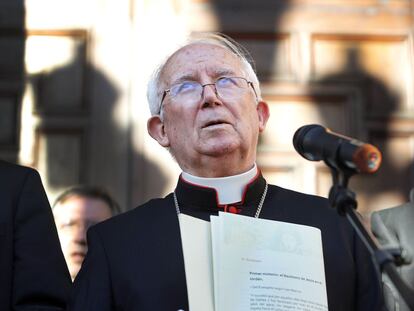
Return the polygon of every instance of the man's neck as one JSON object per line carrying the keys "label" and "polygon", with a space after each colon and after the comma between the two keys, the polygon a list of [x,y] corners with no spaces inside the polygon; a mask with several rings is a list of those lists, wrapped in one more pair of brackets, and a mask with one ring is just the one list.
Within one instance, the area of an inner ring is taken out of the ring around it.
{"label": "man's neck", "polygon": [[195,176],[185,172],[182,173],[182,178],[186,181],[193,184],[205,187],[214,188],[218,195],[219,204],[227,204],[239,202],[241,201],[246,186],[257,176],[258,170],[256,164],[254,164],[254,167],[247,171],[243,173],[236,175],[223,177],[211,178],[201,177]]}

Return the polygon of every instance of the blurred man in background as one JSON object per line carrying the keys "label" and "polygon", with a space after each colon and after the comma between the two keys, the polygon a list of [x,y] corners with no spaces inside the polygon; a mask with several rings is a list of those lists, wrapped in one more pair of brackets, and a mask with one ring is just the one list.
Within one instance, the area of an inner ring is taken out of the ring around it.
{"label": "blurred man in background", "polygon": [[92,226],[117,214],[120,210],[118,205],[110,195],[103,189],[97,187],[87,186],[77,186],[67,190],[57,198],[53,207],[53,211],[61,245],[72,280],[75,278],[82,264],[84,258],[87,252],[86,231]]}
{"label": "blurred man in background", "polygon": [[[413,261],[414,247],[414,187],[410,192],[410,199],[407,203],[391,208],[384,209],[373,213],[371,219],[371,227],[374,234],[382,246],[390,250],[395,254],[399,255],[398,260],[401,264],[398,270],[403,280],[412,288],[414,288],[414,261]],[[388,310],[393,311],[408,311],[410,310],[388,277],[384,276],[383,280],[384,284],[384,292]]]}
{"label": "blurred man in background", "polygon": [[71,284],[68,271],[64,261],[50,207],[38,173],[32,169],[0,161],[0,310],[27,310],[50,311],[65,310]]}

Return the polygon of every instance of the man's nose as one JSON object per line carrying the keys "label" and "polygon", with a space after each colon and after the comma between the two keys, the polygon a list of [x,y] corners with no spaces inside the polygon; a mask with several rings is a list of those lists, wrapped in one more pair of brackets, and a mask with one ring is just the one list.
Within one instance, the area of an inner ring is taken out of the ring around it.
{"label": "man's nose", "polygon": [[206,84],[205,86],[204,84],[202,98],[203,107],[205,107],[213,105],[220,105],[221,103],[221,99],[219,98],[215,84]]}
{"label": "man's nose", "polygon": [[87,229],[89,229],[85,226],[79,226],[73,233],[74,237],[74,241],[76,241],[76,243],[82,244],[86,244],[86,237]]}

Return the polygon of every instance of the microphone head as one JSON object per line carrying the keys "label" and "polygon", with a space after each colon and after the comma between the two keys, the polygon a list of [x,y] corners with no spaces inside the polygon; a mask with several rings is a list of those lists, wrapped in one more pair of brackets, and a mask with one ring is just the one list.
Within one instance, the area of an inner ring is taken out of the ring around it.
{"label": "microphone head", "polygon": [[306,125],[299,128],[295,133],[293,139],[293,144],[296,151],[303,157],[308,160],[313,161],[318,161],[323,160],[322,155],[317,152],[315,153],[311,153],[305,150],[308,149],[305,147],[309,145],[309,142],[315,135],[319,135],[327,130],[323,126],[316,124],[309,124],[311,125]]}
{"label": "microphone head", "polygon": [[340,134],[335,133],[320,125],[316,124],[301,126],[295,133],[293,139],[293,144],[296,151],[304,158],[311,161],[317,161],[324,160],[328,166],[360,173],[374,173],[380,166],[382,158],[380,151],[374,146]]}
{"label": "microphone head", "polygon": [[353,155],[353,162],[359,172],[364,173],[372,173],[376,172],[379,168],[381,164],[382,158],[381,152],[374,146],[370,144],[362,144],[356,151]]}

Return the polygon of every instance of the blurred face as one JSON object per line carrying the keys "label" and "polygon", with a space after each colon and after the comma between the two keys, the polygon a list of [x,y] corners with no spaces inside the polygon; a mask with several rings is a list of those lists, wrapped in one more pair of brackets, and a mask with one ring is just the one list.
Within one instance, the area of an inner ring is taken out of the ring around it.
{"label": "blurred face", "polygon": [[[181,168],[185,171],[200,176],[215,177],[205,170],[213,160],[219,160],[222,167],[228,168],[226,172],[214,170],[217,176],[235,174],[251,169],[255,160],[259,132],[263,131],[269,115],[266,103],[257,101],[253,88],[249,85],[232,97],[222,98],[215,92],[214,85],[209,85],[204,87],[202,95],[196,101],[178,101],[168,93],[163,102],[163,121],[157,116],[152,117],[148,123],[149,134],[165,147],[169,147]],[[242,77],[249,80],[244,71],[242,63],[238,57],[221,46],[200,43],[187,46],[177,51],[168,61],[161,75],[161,84],[164,89],[168,89],[177,84],[188,81],[194,81],[204,84],[213,83],[223,77]]]}
{"label": "blurred face", "polygon": [[63,253],[69,269],[72,279],[74,279],[80,268],[87,251],[86,234],[89,227],[111,217],[112,215],[109,206],[103,201],[99,199],[76,196],[72,196],[65,201],[56,205],[53,210],[56,224]]}

